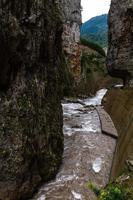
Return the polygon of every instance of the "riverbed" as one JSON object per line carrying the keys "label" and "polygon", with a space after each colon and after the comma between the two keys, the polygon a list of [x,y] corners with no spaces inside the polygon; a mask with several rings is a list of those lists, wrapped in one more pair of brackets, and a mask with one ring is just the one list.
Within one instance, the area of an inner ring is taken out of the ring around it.
{"label": "riverbed", "polygon": [[59,171],[55,179],[48,183],[43,185],[33,199],[34,200],[95,200],[96,198],[92,191],[87,187],[87,183],[91,182],[99,188],[104,187],[108,183],[110,175],[116,143],[116,139],[108,136],[104,134],[102,134],[100,121],[99,116],[95,108],[96,105],[101,105],[101,101],[103,97],[107,90],[102,88],[94,97],[83,99],[79,99],[75,102],[63,101],[62,105],[63,109],[63,118],[64,124],[63,128],[64,136],[64,148],[63,161]]}

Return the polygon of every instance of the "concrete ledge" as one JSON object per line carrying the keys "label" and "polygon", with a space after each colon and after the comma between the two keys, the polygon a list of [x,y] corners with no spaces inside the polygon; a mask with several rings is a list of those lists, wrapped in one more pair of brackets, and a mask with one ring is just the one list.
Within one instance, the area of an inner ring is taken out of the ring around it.
{"label": "concrete ledge", "polygon": [[113,122],[111,118],[108,113],[104,110],[102,106],[97,106],[96,109],[99,115],[100,121],[101,121],[101,125],[102,133],[103,133],[110,136],[114,138],[118,138],[118,134]]}

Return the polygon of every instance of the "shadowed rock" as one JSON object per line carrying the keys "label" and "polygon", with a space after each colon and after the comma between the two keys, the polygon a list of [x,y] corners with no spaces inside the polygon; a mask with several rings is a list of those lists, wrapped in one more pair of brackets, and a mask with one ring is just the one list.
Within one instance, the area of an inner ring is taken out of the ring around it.
{"label": "shadowed rock", "polygon": [[62,23],[59,16],[59,11],[54,0],[37,1],[33,0],[15,0],[13,1],[0,1],[0,80],[0,165],[0,200],[14,200],[27,199],[33,192],[42,181],[47,181],[55,175],[60,165],[63,149],[62,118],[62,109],[60,101],[61,95],[61,87],[62,79],[60,79],[63,75],[61,59],[62,57],[62,46],[61,42],[62,30]]}
{"label": "shadowed rock", "polygon": [[114,77],[122,78],[123,80],[124,86],[131,86],[131,81],[129,80],[133,79],[133,47],[132,49],[133,37],[132,35],[133,31],[133,4],[131,1],[119,0],[121,1],[116,0],[112,0],[111,6],[109,14],[109,46],[107,60],[107,66],[109,74]]}

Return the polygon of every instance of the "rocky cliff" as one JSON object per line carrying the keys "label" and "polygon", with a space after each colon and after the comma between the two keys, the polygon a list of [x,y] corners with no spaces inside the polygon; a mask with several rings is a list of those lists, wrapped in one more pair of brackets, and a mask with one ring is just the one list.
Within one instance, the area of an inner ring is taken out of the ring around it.
{"label": "rocky cliff", "polygon": [[0,200],[8,200],[27,199],[41,182],[49,180],[50,178],[54,176],[61,162],[61,158],[63,149],[62,120],[62,110],[60,102],[61,95],[61,87],[63,74],[62,55],[62,38],[63,23],[60,17],[57,1],[49,0],[42,0],[38,1],[32,0],[17,0],[11,1],[5,0],[0,2],[0,45],[1,49],[0,54],[0,135]]}
{"label": "rocky cliff", "polygon": [[109,90],[105,98],[104,106],[105,108],[112,118],[113,121],[117,129],[119,135],[116,149],[114,162],[112,170],[112,177],[115,177],[119,175],[127,166],[127,161],[133,161],[133,90],[131,89],[124,89],[126,90],[118,89],[112,89],[114,90]]}
{"label": "rocky cliff", "polygon": [[111,76],[118,77],[123,79],[125,85],[132,85],[133,73],[133,50],[132,46],[133,40],[133,4],[132,0],[126,0],[128,1],[122,0],[112,0],[111,6],[109,14],[109,44],[108,55],[107,64],[108,70]]}
{"label": "rocky cliff", "polygon": [[63,47],[64,53],[66,58],[69,71],[73,78],[75,83],[77,83],[80,79],[81,72],[80,59],[81,51],[79,43],[80,41],[80,34],[81,16],[81,3],[80,5],[81,0],[60,0],[60,5],[58,6],[62,9],[59,9],[62,11],[63,29],[62,39],[63,41]]}
{"label": "rocky cliff", "polygon": [[81,79],[79,83],[75,89],[75,94],[78,96],[88,96],[93,94],[93,95],[100,89],[104,88],[108,88],[112,86],[113,85],[117,84],[119,80],[108,75],[108,73],[106,67],[106,57],[100,54],[98,51],[91,48],[88,46],[82,45],[80,46],[82,54],[81,59]]}
{"label": "rocky cliff", "polygon": [[109,46],[107,60],[107,65],[110,75],[115,77],[122,78],[124,82],[124,86],[128,86],[128,89],[123,89],[110,90],[106,96],[106,100],[104,104],[105,108],[111,116],[113,120],[118,131],[119,135],[115,156],[114,163],[112,170],[112,176],[118,175],[123,169],[126,163],[126,159],[127,160],[133,161],[133,142],[132,138],[133,130],[133,87],[132,89],[133,83],[133,50],[132,46],[133,42],[133,1],[129,0],[126,1],[122,0],[112,0],[109,15]]}

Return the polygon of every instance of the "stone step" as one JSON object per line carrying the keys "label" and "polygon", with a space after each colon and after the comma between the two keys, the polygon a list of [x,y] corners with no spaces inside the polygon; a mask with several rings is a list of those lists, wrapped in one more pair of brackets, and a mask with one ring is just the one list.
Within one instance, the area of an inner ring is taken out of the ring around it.
{"label": "stone step", "polygon": [[107,112],[106,112],[102,106],[96,106],[96,109],[99,115],[100,120],[101,124],[102,133],[103,133],[112,137],[117,138],[118,138],[118,134],[113,122],[111,118]]}

